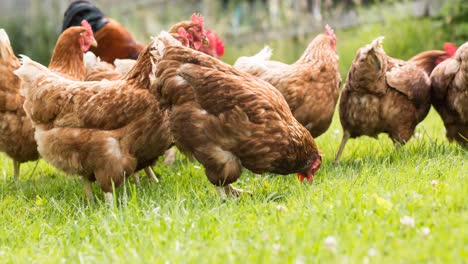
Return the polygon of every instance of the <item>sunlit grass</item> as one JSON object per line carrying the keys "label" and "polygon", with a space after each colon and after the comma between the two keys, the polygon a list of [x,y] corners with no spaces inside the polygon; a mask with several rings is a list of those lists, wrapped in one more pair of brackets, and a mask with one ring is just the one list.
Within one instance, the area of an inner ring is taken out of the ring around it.
{"label": "sunlit grass", "polygon": [[[145,176],[138,188],[131,180],[116,191],[118,199],[115,208],[111,209],[103,204],[102,192],[95,186],[97,202],[91,205],[85,200],[82,183],[77,177],[67,176],[41,161],[23,164],[21,180],[14,182],[11,161],[2,154],[0,159],[0,263],[219,263],[463,263],[468,257],[468,212],[467,151],[446,141],[444,126],[433,109],[429,115],[417,128],[417,133],[406,146],[397,151],[388,136],[382,135],[377,139],[366,137],[350,140],[338,165],[332,163],[342,135],[337,114],[328,131],[316,140],[324,154],[323,165],[312,185],[300,184],[294,175],[286,176],[265,175],[261,178],[245,170],[236,186],[255,193],[237,200],[220,201],[215,190],[206,178],[202,166],[179,155],[173,168],[164,166],[160,160],[153,169],[162,176],[159,184],[151,184]],[[342,69],[346,71],[354,57],[355,50],[377,36],[386,35],[385,47],[392,55],[397,53],[405,59],[426,48],[437,47],[444,39],[411,40],[386,26],[369,27],[338,33]],[[292,50],[289,44],[273,43],[276,59],[292,62],[299,56],[305,46]],[[262,47],[263,42],[239,49],[229,46],[226,60],[230,62],[241,54],[252,54]],[[336,251],[330,251],[323,242],[329,235],[336,239]],[[419,21],[411,25],[423,30],[429,31],[428,21]],[[406,215],[415,221],[414,227],[404,225],[399,221]],[[421,38],[440,33],[421,33]],[[422,42],[417,48],[410,45]]]}

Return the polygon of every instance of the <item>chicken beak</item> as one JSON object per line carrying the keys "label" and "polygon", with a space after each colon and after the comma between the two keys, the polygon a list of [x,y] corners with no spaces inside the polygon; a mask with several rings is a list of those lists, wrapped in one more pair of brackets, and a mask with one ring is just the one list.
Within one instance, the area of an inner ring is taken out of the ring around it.
{"label": "chicken beak", "polygon": [[90,45],[93,47],[97,48],[98,46],[98,45],[97,41],[93,38],[93,40]]}
{"label": "chicken beak", "polygon": [[302,183],[306,177],[301,173],[298,173],[297,176],[299,181]]}

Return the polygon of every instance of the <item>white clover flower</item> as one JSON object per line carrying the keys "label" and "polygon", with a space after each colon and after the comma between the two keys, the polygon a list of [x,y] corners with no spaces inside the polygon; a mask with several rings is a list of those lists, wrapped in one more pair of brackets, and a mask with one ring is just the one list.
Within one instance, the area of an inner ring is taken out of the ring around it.
{"label": "white clover flower", "polygon": [[286,206],[282,205],[277,205],[276,208],[277,211],[284,212],[288,210]]}
{"label": "white clover flower", "polygon": [[408,227],[414,228],[415,224],[415,220],[411,217],[409,216],[405,216],[400,219],[400,223],[405,226],[410,226]]}
{"label": "white clover flower", "polygon": [[335,237],[331,236],[329,236],[325,238],[324,243],[326,248],[331,252],[336,252],[337,245],[337,241]]}
{"label": "white clover flower", "polygon": [[159,215],[160,209],[162,208],[158,207],[155,207],[152,211],[154,214]]}
{"label": "white clover flower", "polygon": [[368,256],[370,257],[377,256],[379,253],[377,249],[373,247],[369,249],[368,252]]}
{"label": "white clover flower", "polygon": [[427,237],[429,236],[431,232],[429,227],[423,227],[419,230],[419,234],[423,237]]}
{"label": "white clover flower", "polygon": [[280,250],[281,246],[280,244],[273,244],[272,247],[273,251],[278,252]]}
{"label": "white clover flower", "polygon": [[300,256],[296,258],[294,262],[296,264],[304,264],[306,263],[305,258],[304,256]]}
{"label": "white clover flower", "polygon": [[438,180],[433,180],[429,183],[431,183],[432,187],[436,187],[438,184],[439,183]]}
{"label": "white clover flower", "polygon": [[423,137],[421,133],[417,132],[415,134],[415,138],[421,139]]}
{"label": "white clover flower", "polygon": [[333,129],[333,133],[337,135],[341,132],[340,131],[339,129],[335,129],[334,131]]}

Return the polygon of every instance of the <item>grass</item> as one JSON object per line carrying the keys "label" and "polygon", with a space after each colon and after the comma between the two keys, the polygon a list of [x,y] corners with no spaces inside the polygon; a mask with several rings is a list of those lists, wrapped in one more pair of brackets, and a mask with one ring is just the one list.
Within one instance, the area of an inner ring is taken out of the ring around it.
{"label": "grass", "polygon": [[[339,165],[332,164],[342,133],[337,115],[327,133],[317,139],[318,145],[325,154],[323,164],[313,184],[300,184],[293,175],[285,177],[271,175],[257,176],[245,171],[235,186],[255,192],[252,197],[247,196],[237,200],[219,201],[215,190],[207,180],[201,165],[179,155],[174,167],[166,167],[159,161],[153,169],[163,177],[159,184],[151,184],[144,176],[140,187],[135,186],[132,181],[118,189],[116,207],[111,209],[103,205],[102,192],[95,186],[98,202],[90,205],[86,202],[79,178],[67,176],[41,161],[23,165],[21,179],[15,183],[12,177],[13,171],[11,161],[4,155],[0,156],[0,263],[125,263],[129,262],[146,263],[393,263],[464,263],[468,257],[467,165],[468,151],[445,141],[443,123],[432,109],[429,115],[418,127],[416,136],[400,150],[396,150],[387,136],[383,135],[376,139],[365,137],[349,141]],[[402,36],[395,38],[398,30],[390,30],[387,24],[344,32],[338,32],[341,63],[349,66],[357,48],[385,32],[388,49],[401,42],[394,50],[407,52],[407,57],[420,50],[441,44],[444,38],[427,40]],[[264,44],[258,43],[244,48],[230,49],[225,59],[229,61],[248,50],[256,51]],[[431,24],[424,20],[407,27],[420,26],[422,36],[440,35],[436,32],[427,33]],[[276,56],[293,62],[300,48],[288,55],[286,48]],[[337,242],[335,251],[328,249],[323,240],[332,235]],[[414,218],[414,227],[403,225],[400,221],[405,215]],[[423,227],[428,227],[431,233],[424,235]]]}

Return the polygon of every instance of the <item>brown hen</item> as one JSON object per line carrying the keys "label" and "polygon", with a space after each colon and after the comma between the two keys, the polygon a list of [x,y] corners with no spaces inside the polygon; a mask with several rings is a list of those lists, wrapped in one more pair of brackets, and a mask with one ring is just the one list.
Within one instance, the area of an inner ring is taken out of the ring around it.
{"label": "brown hen", "polygon": [[267,47],[253,57],[242,57],[237,60],[234,66],[238,69],[256,76],[268,82],[278,89],[285,98],[295,118],[304,126],[308,129],[312,136],[317,137],[324,133],[330,126],[335,108],[339,95],[339,86],[341,82],[341,78],[338,67],[338,56],[336,52],[336,37],[332,29],[327,24],[325,34],[320,34],[312,40],[303,54],[295,63],[290,65],[275,61],[269,60],[271,53],[271,49]]}
{"label": "brown hen", "polygon": [[431,75],[431,100],[433,105],[442,118],[447,132],[446,135],[450,142],[454,140],[465,147],[468,146],[468,41],[456,50],[456,52],[453,58],[448,59],[437,66],[433,71]]}
{"label": "brown hen", "polygon": [[22,66],[15,72],[23,81],[23,92],[26,98],[25,109],[36,129],[35,135],[39,152],[44,159],[56,167],[70,174],[78,174],[85,179],[85,190],[89,199],[93,198],[89,182],[96,180],[105,194],[106,202],[112,203],[112,188],[120,185],[126,177],[135,171],[151,165],[172,143],[166,112],[160,109],[158,101],[149,91],[153,77],[148,47],[140,55],[133,69],[122,79],[114,81],[90,82],[73,81],[63,77],[24,56]]}
{"label": "brown hen", "polygon": [[384,37],[379,37],[370,44],[358,50],[356,57],[353,62],[340,98],[339,111],[341,123],[344,131],[343,139],[334,162],[338,162],[348,139],[365,135],[375,137],[380,133],[387,133],[394,142],[400,144],[405,144],[413,134],[415,128],[426,116],[430,107],[430,82],[423,66],[411,60],[407,62],[392,58],[385,54],[381,44]]}
{"label": "brown hen", "polygon": [[228,194],[236,196],[241,192],[230,185],[240,177],[242,166],[256,173],[271,172],[281,174],[297,172],[311,180],[315,172],[319,169],[321,162],[319,151],[310,133],[295,119],[281,93],[268,83],[246,73],[241,72],[217,59],[197,51],[182,46],[168,34],[161,33],[156,44],[157,50],[153,52],[156,59],[156,90],[161,102],[161,107],[170,107],[170,125],[176,144],[181,151],[193,155],[205,168],[206,174],[211,183],[217,186],[222,196]]}
{"label": "brown hen", "polygon": [[20,164],[24,162],[35,160],[39,158],[39,154],[37,150],[37,145],[34,139],[34,129],[23,108],[24,97],[20,95],[21,80],[12,72],[20,67],[20,63],[14,54],[7,34],[4,29],[0,29],[0,151],[5,152],[9,157],[13,159],[14,171],[14,176],[16,180],[20,174]]}

